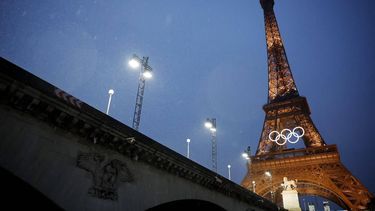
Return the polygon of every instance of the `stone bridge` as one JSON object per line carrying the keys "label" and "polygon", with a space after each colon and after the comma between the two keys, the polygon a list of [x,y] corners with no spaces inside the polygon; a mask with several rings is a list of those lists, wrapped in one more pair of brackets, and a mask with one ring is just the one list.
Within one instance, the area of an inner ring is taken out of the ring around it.
{"label": "stone bridge", "polygon": [[68,210],[132,210],[239,210],[243,211],[258,210],[281,210],[276,205],[177,153],[92,107],[54,86],[42,80],[4,59],[0,57],[0,158],[1,188],[5,196],[1,202],[16,209],[21,208],[34,209],[49,208]]}

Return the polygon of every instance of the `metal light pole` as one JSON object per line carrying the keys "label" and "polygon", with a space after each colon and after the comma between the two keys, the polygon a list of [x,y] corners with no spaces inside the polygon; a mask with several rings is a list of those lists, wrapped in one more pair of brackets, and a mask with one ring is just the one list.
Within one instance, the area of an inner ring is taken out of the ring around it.
{"label": "metal light pole", "polygon": [[228,167],[228,179],[231,180],[231,165],[226,166]]}
{"label": "metal light pole", "polygon": [[209,129],[210,129],[211,134],[212,150],[212,170],[217,173],[217,151],[216,134],[216,130],[217,132],[216,125],[216,118],[207,118],[205,123],[205,127]]}
{"label": "metal light pole", "polygon": [[243,154],[242,152],[242,157],[247,160],[248,165],[252,164],[251,163],[251,149],[249,145],[246,150],[244,150]]}
{"label": "metal light pole", "polygon": [[[247,165],[248,171],[250,174],[251,166],[251,149],[249,145],[246,150],[244,150],[243,154],[242,152],[242,157],[247,161]],[[255,192],[255,181],[252,181],[252,186],[254,194]]]}
{"label": "metal light pole", "polygon": [[271,187],[271,192],[270,190],[271,197],[271,201],[274,202],[274,197],[273,186],[272,179],[272,175],[270,171],[266,171],[265,174],[266,176],[270,177]]}
{"label": "metal light pole", "polygon": [[189,139],[185,140],[187,141],[187,158],[189,158],[190,157],[189,144],[191,140]]}
{"label": "metal light pole", "polygon": [[109,94],[109,98],[107,106],[106,114],[108,115],[109,114],[109,110],[111,102],[112,95],[114,94],[114,90],[113,89],[109,89],[108,94]]}
{"label": "metal light pole", "polygon": [[152,77],[152,68],[148,65],[148,61],[149,57],[142,57],[142,59],[141,59],[136,55],[134,54],[132,59],[129,61],[129,65],[133,68],[137,68],[137,67],[141,66],[141,70],[140,71],[138,87],[136,101],[132,127],[136,130],[138,131],[140,123],[141,113],[142,108],[143,98],[145,87],[145,80]]}

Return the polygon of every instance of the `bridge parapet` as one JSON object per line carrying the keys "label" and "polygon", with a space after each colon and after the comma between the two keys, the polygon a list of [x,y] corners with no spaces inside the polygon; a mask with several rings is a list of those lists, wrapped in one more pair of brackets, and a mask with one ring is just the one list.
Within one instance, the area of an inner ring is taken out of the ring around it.
{"label": "bridge parapet", "polygon": [[87,142],[84,144],[94,145],[109,150],[113,150],[134,161],[141,162],[195,183],[203,187],[225,195],[253,206],[257,207],[261,210],[279,210],[279,208],[268,200],[257,195],[198,164],[125,125],[113,118],[99,111],[60,89],[46,82],[27,72],[21,68],[1,58],[0,63],[0,103],[3,108],[12,109],[37,119],[49,125],[80,137]]}

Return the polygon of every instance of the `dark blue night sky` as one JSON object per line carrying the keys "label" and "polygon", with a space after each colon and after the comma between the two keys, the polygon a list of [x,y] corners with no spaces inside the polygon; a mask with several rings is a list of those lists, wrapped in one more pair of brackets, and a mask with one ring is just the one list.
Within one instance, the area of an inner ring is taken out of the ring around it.
{"label": "dark blue night sky", "polygon": [[[218,156],[218,172],[227,177],[227,164],[232,165],[232,179],[239,184],[246,172],[245,162],[240,153],[249,145],[254,153],[257,146],[264,118],[262,107],[267,101],[267,61],[263,13],[258,0],[178,0],[56,1],[0,1],[0,56],[28,70],[32,73],[77,97],[99,110],[105,111],[108,98],[108,89],[115,89],[109,115],[130,126],[132,122],[139,72],[128,67],[127,62],[134,52],[140,56],[150,56],[149,63],[154,70],[154,77],[147,81],[140,128],[141,132],[181,154],[186,155],[186,137],[191,139],[191,159],[206,167],[211,168],[210,133],[202,126],[206,117],[217,118]],[[301,95],[307,97],[312,113],[311,117],[327,144],[337,144],[344,164],[371,192],[375,193],[375,164],[373,156],[375,149],[374,129],[375,33],[375,0],[354,1],[348,0],[281,0],[275,2],[275,11],[292,71]]]}

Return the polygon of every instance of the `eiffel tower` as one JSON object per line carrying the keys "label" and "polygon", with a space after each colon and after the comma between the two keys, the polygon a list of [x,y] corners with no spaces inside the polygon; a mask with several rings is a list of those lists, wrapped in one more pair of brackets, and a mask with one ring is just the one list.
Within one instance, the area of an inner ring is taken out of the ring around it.
{"label": "eiffel tower", "polygon": [[[275,0],[259,0],[264,12],[268,62],[268,103],[262,107],[266,114],[256,154],[250,158],[248,165],[248,171],[242,182],[242,186],[255,192],[259,195],[269,199],[282,206],[281,194],[282,190],[281,184],[284,177],[297,180],[297,190],[300,195],[316,195],[330,200],[344,208],[355,210],[367,209],[374,197],[356,177],[341,163],[339,153],[336,145],[327,145],[310,117],[310,110],[306,98],[299,95],[287,58],[273,8]],[[302,137],[305,147],[301,149],[287,148],[286,140],[298,141],[297,137]]]}

